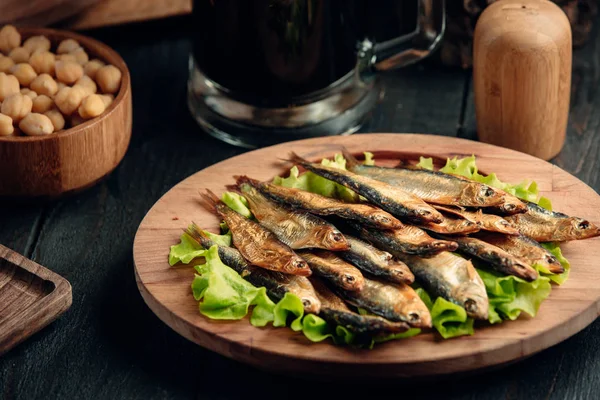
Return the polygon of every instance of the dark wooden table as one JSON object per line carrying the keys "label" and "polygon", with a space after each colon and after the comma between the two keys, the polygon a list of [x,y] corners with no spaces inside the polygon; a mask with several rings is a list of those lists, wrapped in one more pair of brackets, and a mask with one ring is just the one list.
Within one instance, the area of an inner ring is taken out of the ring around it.
{"label": "dark wooden table", "polygon": [[[156,399],[175,398],[236,399],[246,397],[274,398],[351,397],[373,398],[391,390],[399,397],[416,392],[423,397],[469,399],[522,398],[591,399],[600,396],[600,320],[570,339],[527,360],[496,371],[433,383],[399,382],[373,385],[358,381],[331,384],[269,374],[211,353],[179,336],[159,320],[145,305],[135,285],[132,257],[132,245],[135,231],[147,211],[161,195],[187,176],[214,163],[246,151],[217,141],[202,132],[188,113],[185,100],[189,42],[188,38],[189,20],[178,19],[87,32],[119,50],[131,69],[134,107],[133,138],[125,159],[107,180],[78,195],[42,205],[0,207],[0,242],[69,279],[73,287],[73,306],[59,320],[0,358],[0,398]],[[470,72],[444,68],[428,62],[386,75],[387,96],[362,132],[417,132],[476,138]],[[600,96],[597,91],[600,80],[600,32],[595,32],[591,42],[574,54],[572,109],[565,148],[553,162],[600,191]]]}

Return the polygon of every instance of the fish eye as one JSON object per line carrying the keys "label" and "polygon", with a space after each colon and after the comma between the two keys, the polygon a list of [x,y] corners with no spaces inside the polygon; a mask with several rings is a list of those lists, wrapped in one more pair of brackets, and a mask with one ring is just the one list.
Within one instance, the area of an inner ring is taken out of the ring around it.
{"label": "fish eye", "polygon": [[351,283],[355,281],[355,277],[351,275],[346,275],[345,278],[346,281]]}
{"label": "fish eye", "polygon": [[421,210],[420,213],[422,215],[431,215],[431,212],[427,210]]}
{"label": "fish eye", "polygon": [[484,190],[484,196],[489,197],[494,195],[495,193],[495,192],[491,187],[490,189],[489,187]]}
{"label": "fish eye", "polygon": [[584,230],[589,228],[590,226],[589,222],[584,220],[585,221],[581,221],[577,226],[578,229],[580,229]]}
{"label": "fish eye", "polygon": [[556,257],[550,255],[546,255],[546,257],[545,257],[547,262],[550,263],[556,263],[558,260],[557,261]]}
{"label": "fish eye", "polygon": [[332,233],[331,236],[332,240],[336,242],[339,242],[343,240],[343,235],[340,233],[339,233],[335,232],[337,233]]}
{"label": "fish eye", "polygon": [[465,310],[470,312],[474,312],[477,310],[477,306],[476,302],[472,299],[467,299],[464,304],[465,308]]}
{"label": "fish eye", "polygon": [[308,264],[304,261],[302,260],[298,260],[293,263],[295,264],[293,264],[295,268],[302,269],[308,268]]}
{"label": "fish eye", "polygon": [[512,211],[517,207],[513,204],[512,204],[508,203],[510,204],[506,204],[502,207],[507,211]]}
{"label": "fish eye", "polygon": [[420,315],[417,313],[413,312],[408,314],[409,321],[412,323],[415,323],[419,321],[420,319]]}
{"label": "fish eye", "polygon": [[500,220],[499,223],[501,225],[507,227],[510,225],[507,221],[503,220]]}
{"label": "fish eye", "polygon": [[307,299],[302,299],[302,303],[304,307],[308,307],[312,305],[311,301]]}

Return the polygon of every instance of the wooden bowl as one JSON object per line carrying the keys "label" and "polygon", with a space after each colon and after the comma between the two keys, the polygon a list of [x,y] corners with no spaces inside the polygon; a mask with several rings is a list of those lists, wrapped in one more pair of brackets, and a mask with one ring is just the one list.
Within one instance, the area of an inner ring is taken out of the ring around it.
{"label": "wooden bowl", "polygon": [[0,198],[53,198],[90,187],[111,172],[120,163],[130,143],[132,123],[131,84],[129,71],[123,59],[111,48],[91,38],[69,32],[49,29],[28,28],[19,30],[23,39],[36,35],[46,35],[54,45],[64,39],[71,38],[77,40],[92,58],[100,59],[119,68],[122,73],[121,87],[113,102],[103,114],[74,127],[46,136],[30,137],[26,136],[10,137],[0,137]]}

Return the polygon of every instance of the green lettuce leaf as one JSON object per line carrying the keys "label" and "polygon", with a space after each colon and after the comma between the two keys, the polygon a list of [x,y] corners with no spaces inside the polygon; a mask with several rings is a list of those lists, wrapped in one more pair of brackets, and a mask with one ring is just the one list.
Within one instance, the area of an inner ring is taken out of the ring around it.
{"label": "green lettuce leaf", "polygon": [[181,261],[184,264],[188,264],[194,259],[199,257],[203,257],[206,252],[198,243],[186,234],[185,233],[180,236],[180,243],[171,246],[169,255],[168,259],[171,267]]}
{"label": "green lettuce leaf", "polygon": [[417,287],[416,292],[430,311],[432,319],[432,323],[434,327],[444,339],[466,335],[474,335],[474,320],[468,317],[464,308],[460,306],[450,302],[445,299],[438,297],[433,301],[428,293],[422,287]]}
{"label": "green lettuce leaf", "polygon": [[251,218],[253,216],[249,208],[249,205],[246,198],[237,193],[231,192],[224,192],[221,199],[224,203],[235,211],[247,218]]}
{"label": "green lettuce leaf", "polygon": [[514,276],[503,276],[491,271],[476,269],[485,285],[489,301],[489,314],[488,321],[493,324],[500,322],[505,319],[515,320],[523,311],[532,317],[536,315],[540,305],[547,298],[551,290],[550,278],[541,275],[536,281],[529,282]]}
{"label": "green lettuce leaf", "polygon": [[239,320],[248,314],[250,306],[254,306],[249,322],[256,326],[264,326],[273,319],[275,305],[266,294],[266,287],[257,288],[245,280],[234,270],[222,263],[218,254],[218,246],[214,245],[203,254],[206,262],[195,267],[197,272],[191,286],[194,298],[199,302],[199,309],[200,313],[212,319],[231,320]]}

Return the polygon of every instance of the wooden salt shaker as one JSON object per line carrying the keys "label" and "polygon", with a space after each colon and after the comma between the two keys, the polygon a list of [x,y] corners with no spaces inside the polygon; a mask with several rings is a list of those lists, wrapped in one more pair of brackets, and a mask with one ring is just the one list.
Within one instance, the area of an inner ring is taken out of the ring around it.
{"label": "wooden salt shaker", "polygon": [[557,155],[564,144],[569,111],[572,57],[572,35],[569,21],[563,11],[550,0],[500,0],[487,7],[478,20],[474,34],[473,77],[478,136],[481,141],[517,150],[547,160]]}

